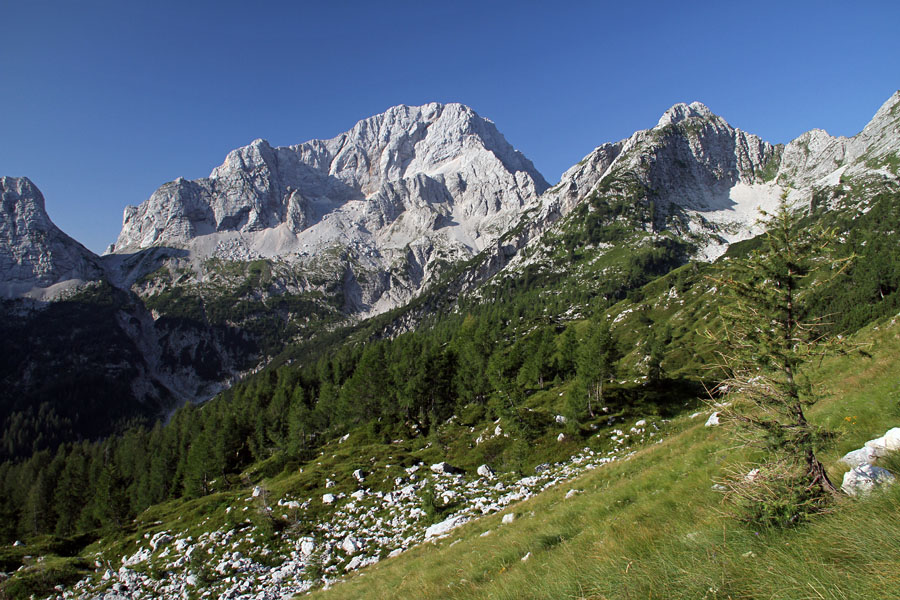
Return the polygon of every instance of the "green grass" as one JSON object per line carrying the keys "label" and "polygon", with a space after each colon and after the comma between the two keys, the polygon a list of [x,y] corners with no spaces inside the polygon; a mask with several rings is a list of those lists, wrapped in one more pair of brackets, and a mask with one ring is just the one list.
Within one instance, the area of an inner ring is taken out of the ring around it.
{"label": "green grass", "polygon": [[[579,598],[602,599],[672,598],[739,598],[832,599],[896,597],[900,579],[900,486],[863,501],[842,499],[830,514],[818,516],[805,525],[790,530],[753,530],[728,517],[721,495],[711,489],[714,480],[752,457],[735,447],[725,428],[704,428],[702,418],[680,417],[672,422],[673,433],[661,443],[643,449],[629,461],[608,465],[497,514],[469,524],[438,544],[426,544],[358,573],[330,589],[313,594],[317,598]],[[812,419],[837,431],[839,436],[823,456],[832,478],[838,482],[846,468],[836,464],[839,456],[900,423],[896,356],[900,355],[900,326],[888,322],[862,332],[860,338],[871,340],[867,357],[841,357],[824,361],[814,377],[829,393],[809,412]],[[519,516],[512,524],[500,525],[501,516],[511,510]],[[568,489],[585,490],[566,500]],[[530,551],[529,561],[520,561]]]}

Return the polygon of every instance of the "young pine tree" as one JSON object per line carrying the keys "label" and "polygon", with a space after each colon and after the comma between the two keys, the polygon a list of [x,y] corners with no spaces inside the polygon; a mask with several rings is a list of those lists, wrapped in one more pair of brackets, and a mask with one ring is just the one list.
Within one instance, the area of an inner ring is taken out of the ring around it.
{"label": "young pine tree", "polygon": [[[738,425],[742,442],[765,451],[766,459],[757,471],[760,481],[744,477],[732,488],[737,494],[737,500],[758,513],[750,519],[782,525],[793,523],[824,506],[830,496],[837,492],[816,454],[826,435],[806,419],[805,409],[817,399],[803,370],[811,361],[832,349],[832,343],[823,337],[824,319],[812,314],[807,292],[810,286],[832,277],[841,261],[832,261],[829,255],[835,241],[832,233],[804,226],[801,214],[788,206],[783,197],[778,209],[764,220],[767,231],[764,245],[745,258],[728,261],[726,274],[716,281],[730,296],[720,310],[725,329],[721,336],[714,336],[725,377],[720,386],[732,393],[735,399],[724,415]],[[779,491],[772,499],[759,494],[762,488]],[[767,513],[766,503],[778,508]]]}

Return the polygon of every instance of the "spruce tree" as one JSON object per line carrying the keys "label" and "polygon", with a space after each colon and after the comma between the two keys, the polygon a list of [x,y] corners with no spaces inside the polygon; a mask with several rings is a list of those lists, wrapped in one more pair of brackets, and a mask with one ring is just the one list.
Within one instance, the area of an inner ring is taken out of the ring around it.
{"label": "spruce tree", "polygon": [[576,395],[581,397],[581,403],[586,402],[587,413],[594,418],[594,407],[602,402],[605,383],[613,378],[615,371],[615,363],[618,357],[614,339],[609,324],[604,317],[599,322],[595,323],[589,336],[581,346],[579,350],[576,368]]}

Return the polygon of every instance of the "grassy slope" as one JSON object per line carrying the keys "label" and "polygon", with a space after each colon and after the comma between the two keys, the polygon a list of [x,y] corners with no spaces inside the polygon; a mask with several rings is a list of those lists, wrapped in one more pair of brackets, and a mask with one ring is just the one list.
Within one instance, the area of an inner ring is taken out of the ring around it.
{"label": "grassy slope", "polygon": [[[519,515],[512,524],[500,525],[502,513],[469,524],[437,544],[427,544],[350,576],[346,581],[316,595],[323,598],[773,598],[885,598],[895,596],[900,579],[900,487],[863,502],[845,500],[830,514],[790,531],[753,531],[724,516],[720,496],[710,488],[716,477],[750,457],[733,447],[725,428],[704,428],[703,419],[684,416],[672,422],[674,432],[664,442],[648,447],[627,462],[609,465],[507,510]],[[860,331],[859,338],[871,340],[870,357],[839,357],[824,362],[815,375],[828,394],[810,413],[813,420],[840,433],[825,458],[835,481],[847,470],[836,462],[841,455],[900,423],[900,388],[896,376],[900,346],[900,324],[889,322]],[[585,491],[566,500],[569,488]],[[525,563],[520,559],[531,551],[532,555]]]}

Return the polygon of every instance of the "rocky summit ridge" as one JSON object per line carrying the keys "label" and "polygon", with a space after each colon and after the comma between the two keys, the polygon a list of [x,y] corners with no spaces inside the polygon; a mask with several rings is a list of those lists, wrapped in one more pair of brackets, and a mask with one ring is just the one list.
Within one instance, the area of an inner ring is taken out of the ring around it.
{"label": "rocky summit ridge", "polygon": [[[122,232],[109,252],[121,255],[159,246],[187,249],[195,259],[215,258],[229,261],[276,259],[311,268],[329,249],[343,255],[351,279],[367,280],[351,303],[364,313],[379,313],[409,300],[433,275],[435,261],[451,262],[470,257],[498,238],[517,219],[520,209],[540,195],[549,186],[530,161],[512,147],[492,123],[464,105],[433,103],[416,107],[401,105],[357,123],[352,129],[329,140],[315,140],[292,146],[274,148],[261,138],[230,153],[208,178],[190,181],[181,178],[160,187],[145,203],[125,210]],[[384,279],[393,270],[394,278]]]}
{"label": "rocky summit ridge", "polygon": [[102,277],[103,271],[95,255],[60,230],[50,219],[46,211],[44,197],[35,185],[26,177],[5,177],[0,177],[0,274],[0,297],[14,297],[25,296],[38,299],[59,294],[73,286]]}
{"label": "rocky summit ridge", "polygon": [[[734,127],[699,102],[673,105],[651,128],[594,149],[550,188],[531,162],[509,144],[492,123],[462,104],[401,105],[366,119],[337,137],[278,148],[261,139],[231,152],[208,178],[167,182],[139,206],[126,208],[121,235],[107,254],[99,258],[59,230],[46,215],[42,193],[27,178],[0,178],[0,297],[48,300],[72,297],[79,303],[2,302],[22,360],[1,375],[24,386],[18,396],[34,381],[18,374],[43,365],[61,339],[87,321],[80,334],[101,340],[90,361],[123,398],[147,400],[147,406],[205,400],[245,374],[265,364],[287,346],[363,318],[423,300],[392,317],[386,332],[404,332],[466,293],[492,293],[484,284],[500,273],[514,277],[528,270],[565,276],[577,289],[606,294],[622,267],[617,263],[601,264],[604,253],[626,257],[665,239],[675,244],[666,270],[691,258],[713,261],[733,243],[758,234],[758,208],[770,208],[784,192],[799,204],[828,209],[850,202],[848,215],[864,212],[867,199],[886,186],[900,186],[900,92],[893,94],[858,135],[837,138],[815,129],[784,145],[774,145]],[[54,373],[88,371],[82,356],[75,352]],[[617,229],[616,239],[586,231],[588,226]],[[119,376],[123,362],[141,363],[140,372]],[[91,302],[106,307],[82,315]]]}
{"label": "rocky summit ridge", "polygon": [[730,244],[759,234],[759,210],[770,210],[785,192],[793,203],[811,205],[816,191],[839,184],[842,176],[898,180],[898,174],[888,168],[900,149],[900,92],[896,92],[885,102],[862,131],[851,138],[830,136],[823,130],[808,131],[786,145],[774,145],[733,126],[699,102],[676,104],[665,112],[653,128],[635,132],[630,138],[599,146],[561,176],[560,182],[544,193],[541,209],[534,220],[541,225],[534,228],[537,232],[568,214],[591,193],[653,203],[653,230],[669,229],[692,240],[696,248],[696,259],[715,260]]}

